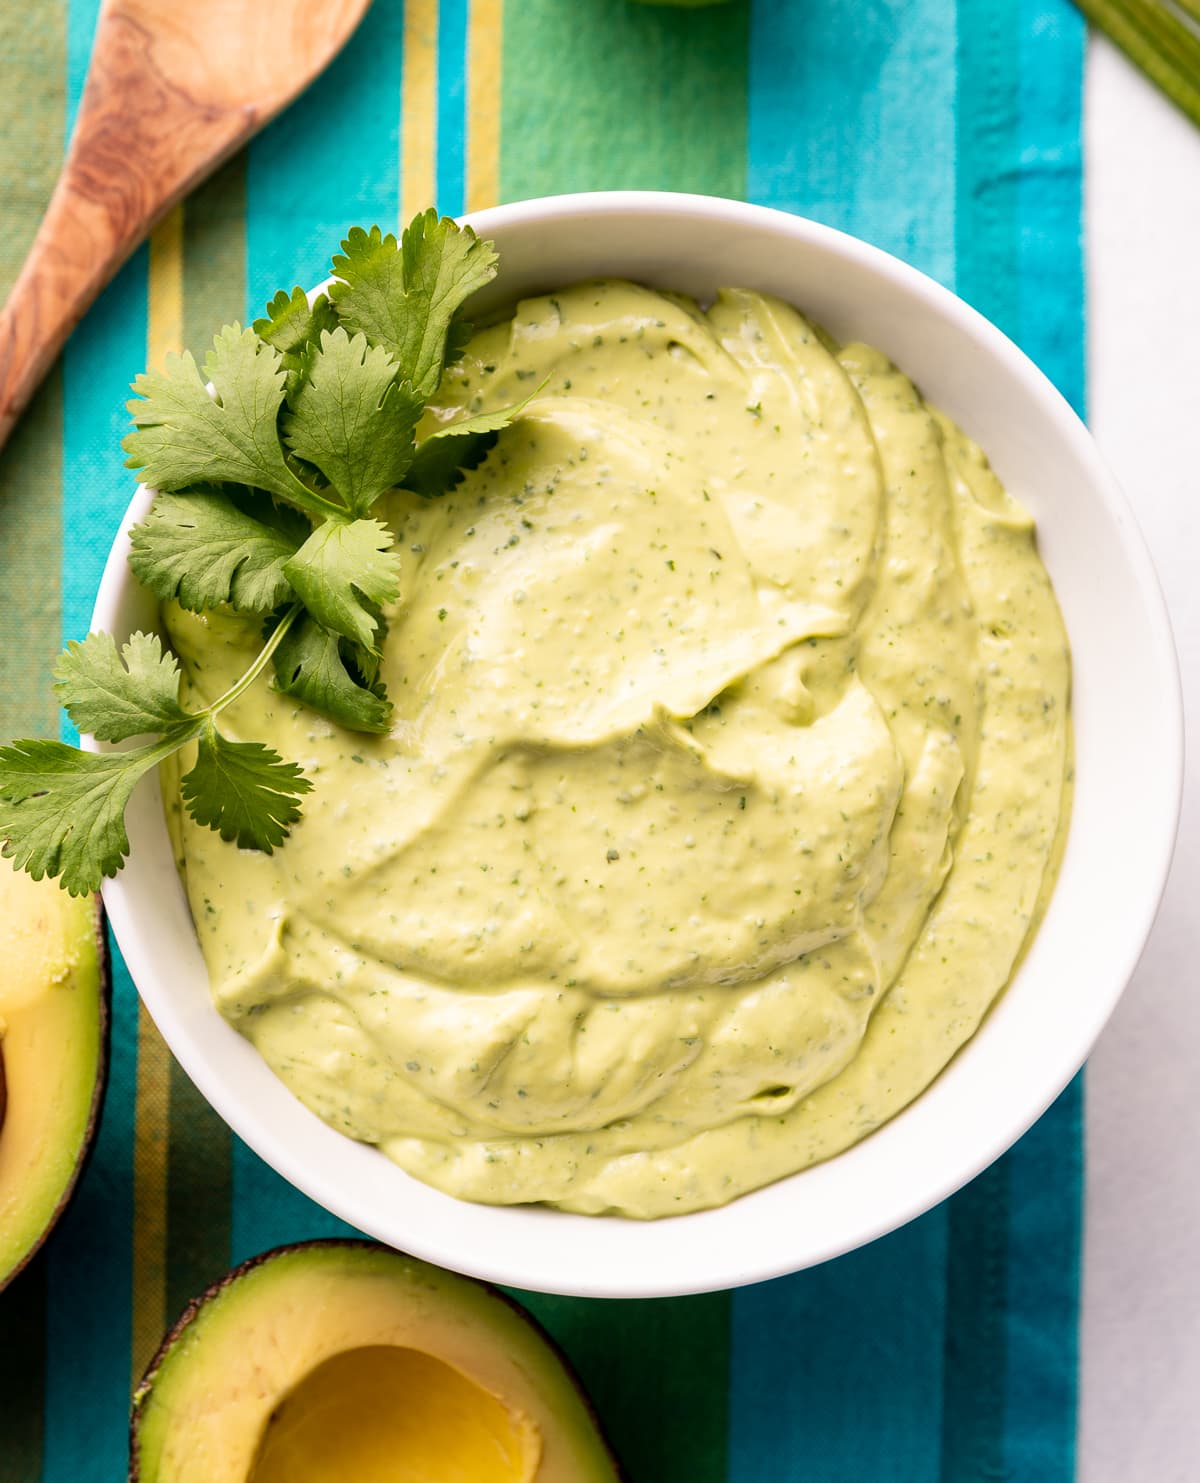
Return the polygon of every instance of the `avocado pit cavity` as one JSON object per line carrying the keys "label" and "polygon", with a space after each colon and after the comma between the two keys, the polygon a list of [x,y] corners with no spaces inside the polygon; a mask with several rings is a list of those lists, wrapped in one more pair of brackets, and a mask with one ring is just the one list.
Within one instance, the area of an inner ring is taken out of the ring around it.
{"label": "avocado pit cavity", "polygon": [[526,1483],[535,1476],[539,1448],[537,1435],[528,1419],[515,1417],[494,1396],[436,1357],[407,1348],[377,1345],[348,1350],[323,1361],[279,1403],[269,1421],[247,1483],[372,1483],[391,1483],[399,1476],[442,1483]]}

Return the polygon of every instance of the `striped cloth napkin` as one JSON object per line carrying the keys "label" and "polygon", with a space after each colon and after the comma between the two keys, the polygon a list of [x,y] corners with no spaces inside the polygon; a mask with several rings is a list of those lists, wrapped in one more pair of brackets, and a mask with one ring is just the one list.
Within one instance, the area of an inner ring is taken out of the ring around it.
{"label": "striped cloth napkin", "polygon": [[[434,200],[444,213],[550,192],[616,187],[668,188],[741,197],[816,217],[889,249],[952,287],[1006,329],[1080,406],[1083,378],[1080,114],[1083,28],[1063,0],[744,0],[702,11],[602,0],[377,0],[359,34],[313,90],[167,220],[89,315],[0,463],[0,733],[52,735],[59,725],[47,673],[63,638],[83,635],[105,554],[132,487],[118,447],[131,374],[182,343],[199,348],[223,321],[255,315],[275,288],[318,281],[344,227],[377,221],[389,228]],[[959,1483],[980,1479],[1053,1483],[1074,1478],[1081,1192],[1081,1094],[1077,1083],[1009,1155],[951,1201],[889,1238],[822,1268],[732,1294],[634,1303],[528,1298],[580,1369],[634,1481],[653,1483]],[[129,1387],[183,1302],[232,1263],[273,1244],[344,1229],[273,1174],[220,1124],[167,1054],[117,965],[112,1078],[99,1146],[76,1204],[42,1259],[0,1302],[0,1483],[109,1483],[123,1475]],[[0,290],[12,280],[48,193],[86,67],[98,0],[43,0],[36,6],[0,5]]]}

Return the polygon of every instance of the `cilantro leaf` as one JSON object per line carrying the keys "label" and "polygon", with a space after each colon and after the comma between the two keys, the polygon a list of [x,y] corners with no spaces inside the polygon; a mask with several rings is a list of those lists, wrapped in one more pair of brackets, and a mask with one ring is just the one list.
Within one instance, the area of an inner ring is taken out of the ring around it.
{"label": "cilantro leaf", "polygon": [[139,375],[132,385],[137,397],[126,404],[136,428],[123,441],[128,467],[140,470],[143,482],[161,491],[176,491],[198,484],[234,482],[265,490],[313,514],[327,511],[327,503],[303,485],[287,465],[277,428],[277,415],[284,398],[285,373],[279,352],[250,331],[233,324],[225,327],[216,337],[204,368],[216,394],[211,396],[191,353],[167,356],[165,371],[151,370]]}
{"label": "cilantro leaf", "polygon": [[466,472],[480,466],[499,439],[497,432],[480,432],[451,437],[436,434],[424,439],[403,482],[406,489],[427,497],[439,496],[456,487]]}
{"label": "cilantro leaf", "polygon": [[139,734],[162,731],[189,720],[178,701],[179,671],[174,655],[165,653],[158,636],[136,632],[118,653],[114,639],[108,633],[92,632],[83,642],[71,641],[55,665],[55,694],[77,728],[106,741],[120,741]]}
{"label": "cilantro leaf", "polygon": [[252,328],[258,336],[276,349],[285,357],[303,350],[306,345],[319,343],[321,331],[336,329],[338,323],[337,312],[323,292],[310,304],[306,292],[296,285],[289,296],[286,290],[279,290],[268,305],[266,317],[254,321]]}
{"label": "cilantro leaf", "polygon": [[385,236],[377,225],[368,231],[360,227],[351,228],[341,245],[343,253],[332,258],[335,281],[329,290],[340,322],[352,332],[364,332],[372,343],[397,352],[404,337],[404,328],[413,308],[405,303],[404,263],[396,237],[390,233]]}
{"label": "cilantro leaf", "polygon": [[317,527],[301,548],[285,563],[284,571],[293,589],[311,615],[326,628],[374,652],[378,619],[367,604],[385,604],[398,596],[399,557],[392,548],[392,533],[378,520],[362,519],[349,522],[330,520]]}
{"label": "cilantro leaf", "polygon": [[342,653],[348,669],[359,682],[380,697],[386,699],[386,690],[379,676],[382,660],[382,646],[387,627],[387,621],[378,605],[372,605],[372,610],[379,626],[376,636],[376,647],[372,649],[342,641]]}
{"label": "cilantro leaf", "polygon": [[2,853],[37,880],[54,876],[73,897],[96,891],[103,877],[116,875],[130,849],[124,822],[125,809],[139,779],[178,744],[153,743],[130,751],[99,754],[84,753],[61,742],[20,740],[0,749],[0,836],[6,841]]}
{"label": "cilantro leaf", "polygon": [[282,363],[287,373],[286,396],[290,404],[307,374],[307,348],[319,344],[322,332],[335,330],[338,324],[337,313],[327,296],[320,293],[310,306],[303,288],[295,287],[290,296],[282,288],[268,304],[266,317],[254,321],[253,328],[257,335],[280,352]]}
{"label": "cilantro leaf", "polygon": [[478,466],[495,445],[498,433],[517,419],[547,384],[544,380],[530,395],[519,402],[493,412],[477,414],[447,425],[424,439],[418,447],[410,469],[404,479],[404,487],[428,497],[443,494],[461,482],[464,472]]}
{"label": "cilantro leaf", "polygon": [[385,348],[368,345],[366,336],[360,333],[351,338],[343,327],[322,334],[319,349],[311,356],[307,379],[297,392],[292,413],[284,415],[284,433],[293,452],[319,469],[355,515],[364,516],[379,495],[399,482],[411,462],[415,450],[413,433],[425,405],[408,386],[396,386],[397,363]]}
{"label": "cilantro leaf", "polygon": [[215,829],[225,841],[236,841],[239,847],[271,853],[288,836],[289,828],[300,816],[298,798],[313,787],[296,764],[284,761],[277,752],[258,742],[235,742],[223,736],[209,718],[200,734],[196,764],[181,780],[181,793],[191,815],[199,823]]}
{"label": "cilantro leaf", "polygon": [[426,401],[436,389],[446,362],[448,338],[452,355],[461,351],[464,336],[454,320],[466,299],[495,276],[497,257],[489,243],[481,241],[470,227],[461,227],[432,209],[416,217],[404,233],[401,247],[392,235],[383,236],[379,228],[351,230],[332,264],[337,280],[330,291],[341,322],[353,332],[364,332],[372,343],[388,348],[399,360],[401,380],[410,382],[417,396]]}
{"label": "cilantro leaf", "polygon": [[297,699],[348,729],[383,734],[389,729],[392,707],[380,688],[369,688],[354,677],[344,655],[345,642],[307,617],[293,627],[274,652],[276,689]]}
{"label": "cilantro leaf", "polygon": [[227,603],[239,611],[267,613],[290,593],[283,565],[300,547],[311,528],[303,517],[278,510],[268,498],[246,491],[242,498],[217,490],[196,489],[182,494],[158,494],[146,521],[132,529],[129,562],[135,576],[162,601],[176,600],[193,612]]}
{"label": "cilantro leaf", "polygon": [[331,331],[338,326],[337,312],[324,292],[310,304],[306,292],[297,285],[290,294],[280,289],[267,306],[267,316],[254,321],[252,328],[258,336],[279,351],[286,363],[287,356],[297,354],[309,344],[318,344],[322,331]]}
{"label": "cilantro leaf", "polygon": [[498,258],[490,242],[481,241],[470,227],[459,228],[450,218],[439,218],[437,211],[431,208],[414,218],[403,234],[402,243],[406,289],[411,295],[429,299],[428,323],[413,381],[428,399],[436,390],[445,365],[460,357],[470,337],[471,329],[458,315],[467,298],[496,277]]}

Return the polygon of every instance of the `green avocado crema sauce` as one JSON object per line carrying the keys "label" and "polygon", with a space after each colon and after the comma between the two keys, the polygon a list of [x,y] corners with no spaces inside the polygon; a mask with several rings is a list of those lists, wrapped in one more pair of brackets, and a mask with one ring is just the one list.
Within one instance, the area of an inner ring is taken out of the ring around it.
{"label": "green avocado crema sauce", "polygon": [[[272,856],[239,850],[173,809],[182,867],[217,1005],[299,1098],[335,1128],[377,1146],[417,1178],[466,1199],[655,1217],[719,1204],[844,1150],[910,1103],[970,1036],[1011,975],[1050,888],[1070,798],[1069,656],[1065,632],[1028,515],[1003,489],[979,449],[874,348],[836,344],[782,302],[749,291],[723,291],[711,307],[614,280],[524,301],[510,320],[479,331],[428,416],[444,422],[541,392],[480,466],[440,500],[397,492],[382,503],[403,549],[402,599],[391,613],[381,671],[396,712],[390,736],[349,734],[259,682],[226,716],[233,735],[268,737],[314,781],[294,836]],[[206,702],[225,690],[261,645],[259,621],[170,610],[165,621],[185,671],[185,701]]]}

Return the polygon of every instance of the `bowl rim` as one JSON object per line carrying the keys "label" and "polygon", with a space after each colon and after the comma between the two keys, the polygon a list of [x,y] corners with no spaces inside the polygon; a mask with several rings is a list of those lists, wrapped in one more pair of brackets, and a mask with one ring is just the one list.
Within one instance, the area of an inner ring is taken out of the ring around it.
{"label": "bowl rim", "polygon": [[[519,1248],[499,1255],[484,1243],[451,1250],[415,1229],[398,1232],[391,1221],[370,1219],[370,1211],[324,1186],[291,1142],[270,1133],[198,1049],[154,963],[141,950],[137,902],[124,872],[103,885],[104,901],[140,996],[174,1055],[214,1109],[259,1156],[316,1203],[360,1229],[426,1260],[505,1285],[587,1297],[652,1297],[720,1290],[773,1278],[844,1254],[898,1228],[941,1202],[998,1158],[1041,1116],[1081,1067],[1138,965],[1161,902],[1178,832],[1184,775],[1184,709],[1178,660],[1161,585],[1132,509],[1082,421],[1049,379],[1001,330],[942,285],[884,250],[834,228],[787,212],[718,197],[655,191],[611,191],[539,197],[468,213],[461,219],[486,238],[551,220],[614,215],[690,217],[778,234],[845,258],[904,294],[920,298],[929,314],[951,321],[1047,408],[1056,430],[1122,536],[1124,552],[1153,643],[1147,658],[1160,680],[1164,722],[1155,766],[1163,807],[1155,823],[1154,871],[1138,879],[1141,890],[1122,939],[1128,950],[1111,972],[1084,1022],[1073,1021],[1055,1063],[1059,1071],[1014,1094],[1000,1130],[971,1144],[971,1153],[930,1165],[923,1178],[879,1206],[872,1218],[859,1218],[852,1234],[807,1247],[800,1258],[786,1239],[767,1241],[749,1253],[717,1243],[695,1257],[692,1242],[675,1240],[676,1258],[666,1276],[628,1268],[546,1278]],[[112,630],[122,595],[134,580],[126,563],[129,527],[143,516],[153,493],[139,485],[109,553],[92,616],[92,627]],[[617,1216],[568,1216],[546,1211],[547,1218],[674,1228],[682,1238],[692,1223],[755,1198],[758,1190],[724,1206],[645,1224]],[[525,1207],[478,1207],[502,1221]],[[802,1171],[765,1188],[777,1189],[803,1177]],[[909,1105],[914,1107],[927,1097],[945,1071]],[[85,749],[101,750],[93,738],[83,737]],[[847,1158],[853,1147],[822,1166]]]}

